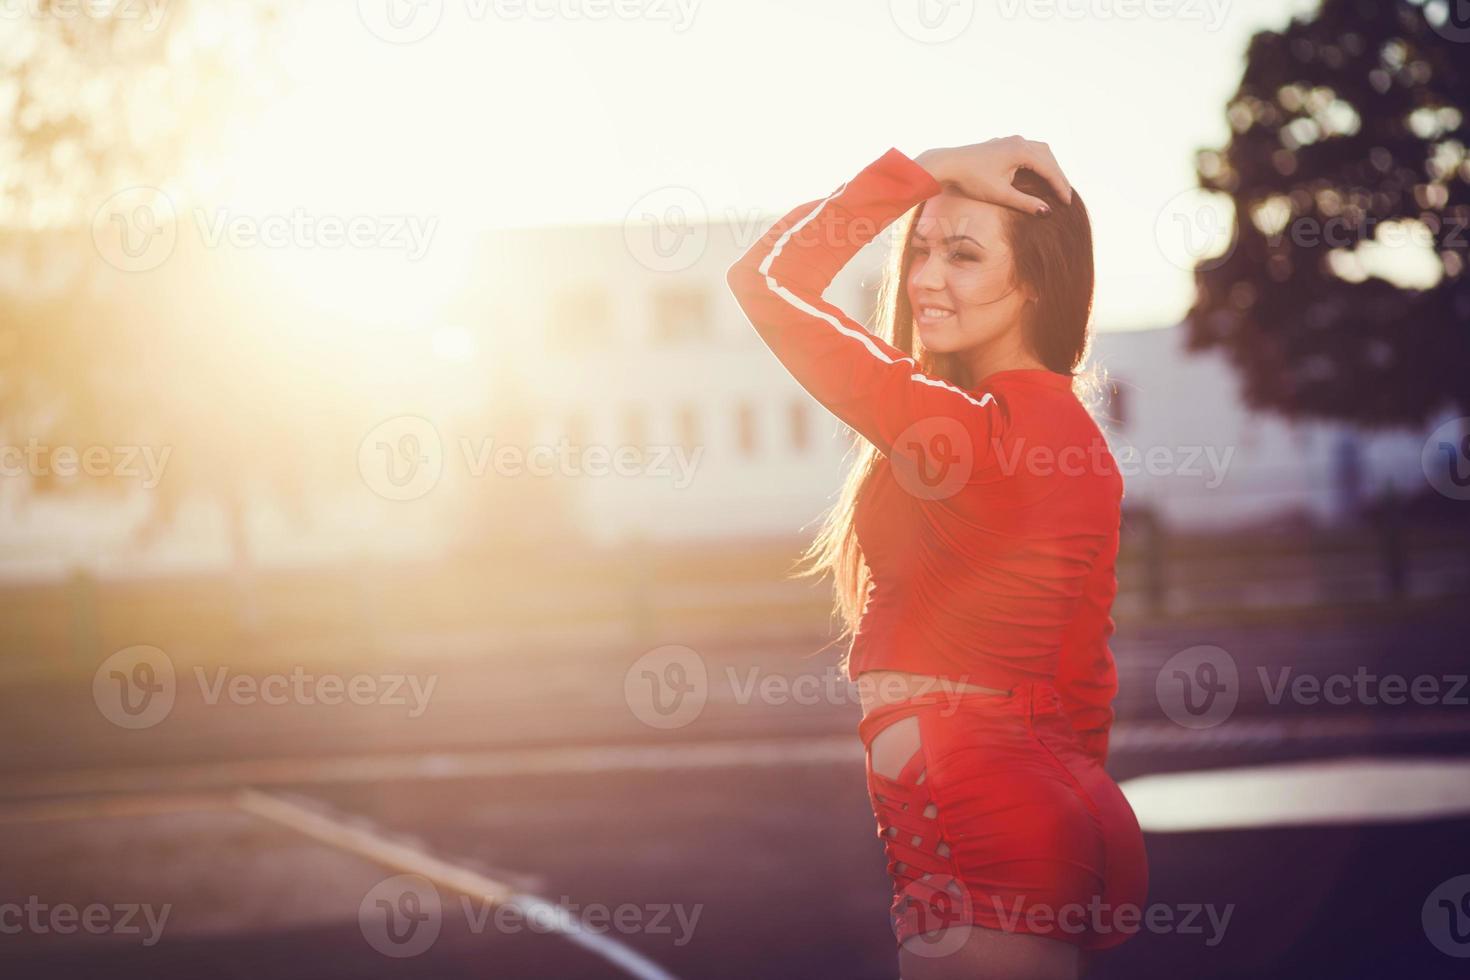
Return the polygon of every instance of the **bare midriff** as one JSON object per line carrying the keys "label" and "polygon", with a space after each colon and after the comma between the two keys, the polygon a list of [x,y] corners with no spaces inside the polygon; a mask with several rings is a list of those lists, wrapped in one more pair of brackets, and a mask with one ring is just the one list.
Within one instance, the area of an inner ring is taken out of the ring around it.
{"label": "bare midriff", "polygon": [[880,704],[892,703],[931,693],[985,693],[1006,696],[1010,691],[966,683],[950,678],[892,670],[866,670],[855,679],[864,716]]}

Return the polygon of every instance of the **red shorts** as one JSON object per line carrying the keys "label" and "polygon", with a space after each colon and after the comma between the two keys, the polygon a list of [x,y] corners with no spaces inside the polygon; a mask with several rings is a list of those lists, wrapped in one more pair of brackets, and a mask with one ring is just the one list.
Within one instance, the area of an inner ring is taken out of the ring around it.
{"label": "red shorts", "polygon": [[[1139,931],[1149,880],[1143,836],[1131,807],[1101,764],[1083,752],[1051,684],[1033,682],[1017,686],[1009,695],[938,691],[874,708],[860,723],[859,732],[866,749],[868,787],[894,888],[890,919],[899,943],[921,934],[937,956],[943,943],[958,948],[970,926],[1043,935],[1095,950],[1116,946]],[[919,748],[895,779],[873,772],[871,745],[878,732],[910,715],[918,717]]]}

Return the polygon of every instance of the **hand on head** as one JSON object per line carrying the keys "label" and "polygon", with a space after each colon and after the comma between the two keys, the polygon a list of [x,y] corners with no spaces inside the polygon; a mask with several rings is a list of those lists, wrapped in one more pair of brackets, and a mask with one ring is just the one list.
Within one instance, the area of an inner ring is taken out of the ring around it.
{"label": "hand on head", "polygon": [[1018,170],[1024,168],[1035,172],[1052,186],[1061,200],[1070,204],[1073,190],[1046,143],[1010,136],[970,145],[926,150],[914,159],[939,181],[972,198],[1039,215],[1049,214],[1049,207],[1040,199],[1014,188],[1012,182]]}

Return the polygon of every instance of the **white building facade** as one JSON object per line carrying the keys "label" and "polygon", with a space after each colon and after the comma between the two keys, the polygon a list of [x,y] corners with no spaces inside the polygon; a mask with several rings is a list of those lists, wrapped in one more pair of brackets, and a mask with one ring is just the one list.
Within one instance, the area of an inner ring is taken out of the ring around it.
{"label": "white building facade", "polygon": [[[768,221],[693,225],[669,248],[650,249],[646,237],[661,230],[640,225],[568,227],[502,233],[485,241],[473,267],[485,278],[470,285],[447,315],[454,343],[472,355],[436,361],[437,329],[425,330],[417,359],[392,367],[421,380],[430,395],[387,412],[432,416],[445,440],[446,476],[438,497],[477,504],[488,483],[454,479],[455,437],[511,433],[496,421],[510,411],[521,421],[515,437],[540,446],[599,447],[606,454],[641,447],[643,460],[631,475],[559,475],[552,482],[519,484],[524,500],[557,498],[574,533],[604,545],[640,537],[666,542],[810,538],[839,491],[851,451],[851,434],[793,379],[746,320],[725,283],[726,270],[768,225]],[[1245,409],[1235,374],[1218,352],[1187,353],[1181,326],[1096,334],[1090,361],[1105,369],[1118,394],[1103,409],[1105,430],[1126,477],[1125,506],[1152,506],[1171,528],[1223,532],[1293,516],[1328,523],[1350,519],[1360,503],[1391,485],[1408,496],[1425,490],[1421,458],[1429,432],[1458,413],[1449,409],[1420,429],[1370,433],[1342,424],[1296,423]],[[0,507],[0,576],[53,576],[82,563],[105,573],[219,566],[231,555],[226,522],[185,508],[178,527],[140,554],[127,531],[146,518],[146,500],[28,506],[7,491]],[[264,504],[249,522],[252,558],[262,566],[343,560],[359,554],[431,556],[447,552],[463,537],[464,512],[380,499],[363,481],[347,481],[309,508],[321,516],[306,528],[284,524]],[[826,297],[865,324],[869,319],[885,242],[872,242],[839,276]],[[498,504],[512,523],[519,518],[514,495]]]}
{"label": "white building facade", "polygon": [[[725,271],[765,225],[744,231],[731,225],[713,225],[698,256],[675,269],[648,267],[626,229],[585,229],[574,233],[579,248],[603,250],[602,260],[571,263],[584,278],[577,295],[602,297],[584,308],[605,311],[599,330],[614,339],[603,350],[569,350],[566,363],[580,379],[544,410],[543,438],[555,439],[566,418],[597,419],[599,440],[614,444],[630,440],[695,445],[701,455],[687,488],[651,480],[614,481],[580,492],[581,519],[588,532],[609,541],[634,532],[670,539],[806,534],[834,501],[845,469],[851,434],[794,380],[749,325],[725,283]],[[1096,332],[1088,363],[1103,368],[1113,393],[1100,418],[1126,477],[1125,504],[1153,506],[1170,527],[1203,531],[1242,528],[1294,516],[1325,524],[1350,519],[1361,504],[1391,484],[1402,494],[1420,493],[1427,484],[1419,460],[1429,432],[1456,413],[1449,409],[1423,428],[1370,432],[1341,423],[1297,422],[1247,409],[1239,395],[1239,380],[1220,352],[1187,352],[1182,325],[1145,330]],[[877,241],[865,248],[828,291],[827,298],[869,326],[884,245]],[[542,232],[534,247],[565,256],[559,237]],[[552,319],[545,336],[559,334]]]}

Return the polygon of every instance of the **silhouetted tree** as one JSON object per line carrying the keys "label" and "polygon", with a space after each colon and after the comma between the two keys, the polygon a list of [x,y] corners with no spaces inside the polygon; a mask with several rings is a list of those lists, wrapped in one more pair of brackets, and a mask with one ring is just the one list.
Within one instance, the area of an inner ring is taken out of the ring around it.
{"label": "silhouetted tree", "polygon": [[[1233,134],[1227,146],[1198,155],[1200,186],[1230,195],[1236,211],[1229,251],[1196,266],[1197,300],[1188,317],[1191,348],[1222,347],[1244,376],[1243,393],[1250,405],[1294,416],[1337,418],[1372,424],[1417,424],[1450,403],[1470,411],[1470,167],[1466,157],[1470,95],[1470,26],[1453,1],[1324,0],[1316,15],[1252,37],[1242,82],[1226,108]],[[1388,264],[1416,263],[1411,281],[1384,269]]]}

